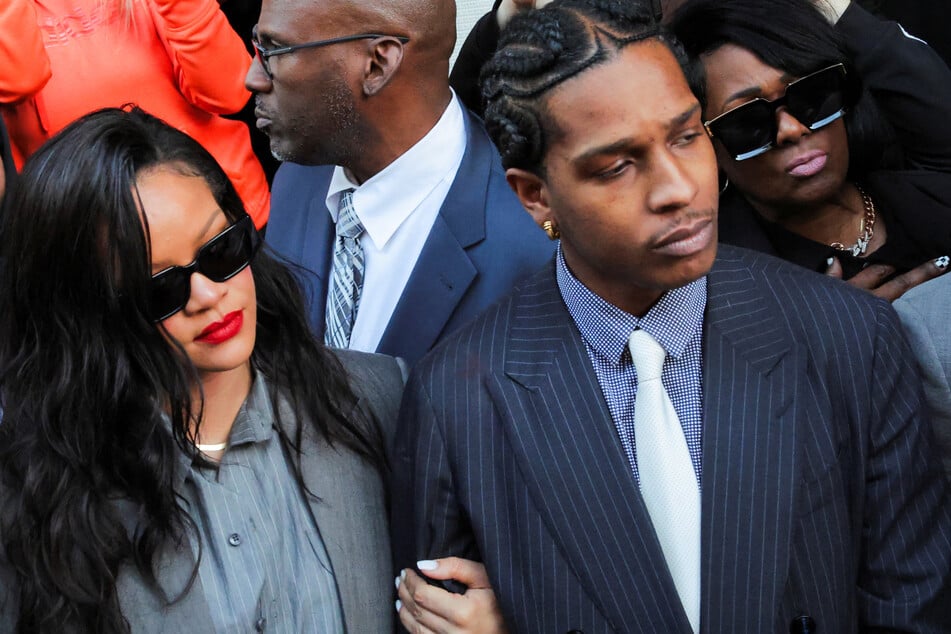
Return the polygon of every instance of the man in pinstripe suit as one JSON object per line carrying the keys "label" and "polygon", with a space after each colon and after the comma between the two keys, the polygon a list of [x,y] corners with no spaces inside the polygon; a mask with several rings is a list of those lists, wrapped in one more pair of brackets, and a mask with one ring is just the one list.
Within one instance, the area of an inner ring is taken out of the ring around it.
{"label": "man in pinstripe suit", "polygon": [[[508,626],[519,632],[761,632],[950,631],[951,496],[933,450],[930,425],[923,414],[919,379],[895,314],[886,303],[831,279],[759,254],[716,245],[716,171],[713,150],[680,67],[681,49],[658,32],[645,5],[587,0],[558,0],[512,24],[484,74],[488,127],[502,154],[509,182],[536,222],[561,240],[556,260],[473,323],[445,341],[416,367],[404,398],[395,450],[394,541],[398,566],[451,553],[484,561]],[[699,625],[691,625],[642,494],[633,429],[637,378],[626,342],[636,329],[644,329],[666,349],[663,382],[683,431],[700,488]]]}

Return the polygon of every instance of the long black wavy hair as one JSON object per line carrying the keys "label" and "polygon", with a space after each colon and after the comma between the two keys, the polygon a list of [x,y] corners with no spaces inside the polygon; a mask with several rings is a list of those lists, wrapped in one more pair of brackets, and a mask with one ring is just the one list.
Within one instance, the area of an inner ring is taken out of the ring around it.
{"label": "long black wavy hair", "polygon": [[678,43],[656,19],[654,9],[650,0],[557,0],[541,9],[516,15],[501,35],[497,51],[483,68],[480,81],[486,106],[485,121],[488,133],[499,150],[504,168],[516,167],[536,173],[543,172],[545,155],[554,132],[546,104],[547,94],[556,86],[596,65],[613,59],[620,50],[631,44],[652,39],[667,45],[688,77],[697,72],[695,66]]}
{"label": "long black wavy hair", "polygon": [[[11,193],[17,176],[12,153],[12,149],[8,135],[2,117],[0,117],[0,170],[3,171],[5,183],[6,197]],[[5,198],[4,194],[0,194],[0,214],[4,208],[4,202]]]}
{"label": "long black wavy hair", "polygon": [[[0,533],[4,559],[15,576],[19,632],[127,632],[130,626],[122,614],[115,586],[120,565],[130,565],[171,603],[190,588],[163,588],[155,574],[159,551],[199,537],[173,488],[181,451],[200,461],[192,442],[195,412],[202,408],[190,398],[199,376],[179,346],[171,345],[148,317],[148,290],[151,273],[148,226],[137,205],[136,175],[159,164],[205,179],[219,205],[232,221],[245,214],[239,196],[219,165],[195,140],[138,109],[106,109],[86,116],[64,129],[28,160],[0,228],[0,250],[6,264],[0,268],[0,388],[4,415],[0,429]],[[343,444],[382,468],[381,442],[374,422],[350,417],[355,398],[340,362],[312,336],[305,314],[305,303],[293,273],[262,249],[251,265],[257,296],[257,331],[251,365],[267,378],[276,414],[279,395],[289,401],[297,422],[276,421],[301,486],[300,449],[305,423],[329,442]]]}
{"label": "long black wavy hair", "polygon": [[[749,51],[765,63],[794,77],[800,77],[830,65],[842,62],[846,67],[852,106],[846,113],[845,120],[850,152],[849,175],[857,177],[883,164],[894,165],[901,161],[894,144],[895,134],[863,85],[857,71],[852,64],[842,37],[810,0],[687,0],[672,17],[669,27],[694,60],[727,44],[733,44]],[[691,87],[706,111],[706,78],[699,63],[698,72],[690,77]]]}

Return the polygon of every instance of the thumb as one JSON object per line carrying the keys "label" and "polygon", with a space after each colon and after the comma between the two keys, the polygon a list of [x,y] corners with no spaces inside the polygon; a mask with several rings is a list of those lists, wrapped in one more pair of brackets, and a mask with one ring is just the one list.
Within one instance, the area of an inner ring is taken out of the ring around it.
{"label": "thumb", "polygon": [[417,567],[421,574],[432,579],[446,580],[450,579],[460,582],[468,588],[482,589],[491,587],[485,567],[482,563],[456,557],[449,557],[433,560],[423,560],[417,562]]}
{"label": "thumb", "polygon": [[830,257],[827,261],[828,266],[824,274],[837,279],[842,279],[843,275],[843,271],[840,263],[837,257]]}

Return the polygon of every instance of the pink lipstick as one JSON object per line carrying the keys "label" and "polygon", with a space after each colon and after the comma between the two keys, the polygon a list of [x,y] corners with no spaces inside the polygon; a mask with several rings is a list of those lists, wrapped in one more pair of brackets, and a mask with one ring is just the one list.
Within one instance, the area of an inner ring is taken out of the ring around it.
{"label": "pink lipstick", "polygon": [[802,155],[794,159],[787,164],[786,170],[790,175],[798,177],[809,177],[819,173],[825,167],[828,157],[824,152],[814,151]]}

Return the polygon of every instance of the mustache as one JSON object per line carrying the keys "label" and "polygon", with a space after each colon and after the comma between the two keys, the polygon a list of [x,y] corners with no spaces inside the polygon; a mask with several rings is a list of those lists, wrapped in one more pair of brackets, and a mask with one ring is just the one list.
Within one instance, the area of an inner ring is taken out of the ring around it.
{"label": "mustache", "polygon": [[668,219],[664,226],[652,234],[649,239],[650,242],[658,242],[674,231],[695,225],[700,222],[708,220],[716,223],[717,215],[717,209],[713,207],[704,210],[690,209]]}

